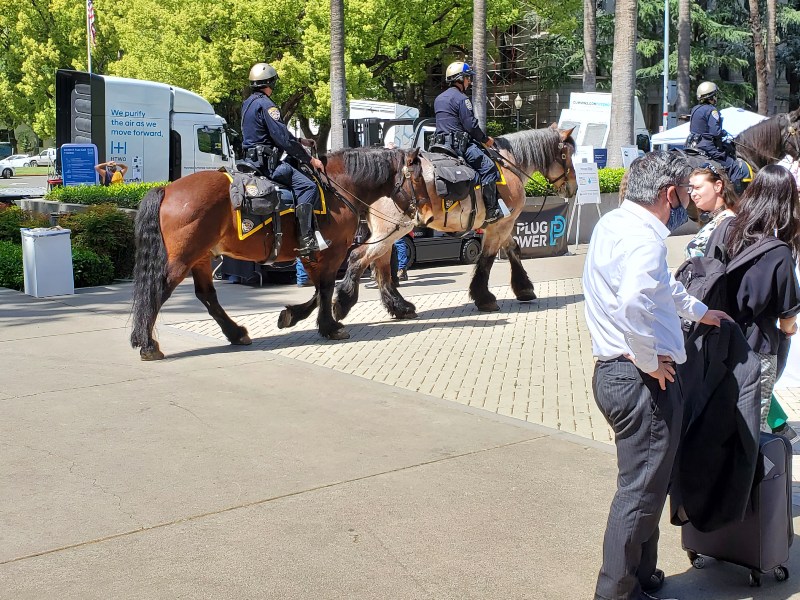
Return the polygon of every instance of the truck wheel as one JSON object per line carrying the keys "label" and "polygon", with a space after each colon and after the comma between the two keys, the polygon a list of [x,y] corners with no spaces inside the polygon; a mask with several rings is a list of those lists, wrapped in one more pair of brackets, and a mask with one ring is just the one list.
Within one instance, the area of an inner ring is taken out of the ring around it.
{"label": "truck wheel", "polygon": [[465,241],[462,245],[460,259],[463,264],[473,264],[477,262],[480,256],[482,250],[482,246],[479,240],[473,238]]}
{"label": "truck wheel", "polygon": [[2,177],[6,179],[7,179],[11,178],[12,174],[12,170],[7,168],[2,171]]}
{"label": "truck wheel", "polygon": [[405,236],[401,238],[406,247],[406,251],[407,259],[406,269],[410,269],[416,260],[416,251],[413,240],[409,236]]}

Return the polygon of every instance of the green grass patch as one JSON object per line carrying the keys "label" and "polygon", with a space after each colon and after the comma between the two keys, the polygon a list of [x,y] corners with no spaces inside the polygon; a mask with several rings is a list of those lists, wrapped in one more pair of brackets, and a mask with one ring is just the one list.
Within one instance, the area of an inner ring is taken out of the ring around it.
{"label": "green grass patch", "polygon": [[[617,193],[625,170],[624,168],[604,168],[598,170],[600,189],[601,193]],[[544,196],[555,195],[556,191],[554,187],[547,183],[546,179],[539,173],[535,173],[525,186],[527,196]]]}
{"label": "green grass patch", "polygon": [[48,167],[21,167],[15,169],[16,175],[17,176],[44,175],[48,175],[49,169]]}

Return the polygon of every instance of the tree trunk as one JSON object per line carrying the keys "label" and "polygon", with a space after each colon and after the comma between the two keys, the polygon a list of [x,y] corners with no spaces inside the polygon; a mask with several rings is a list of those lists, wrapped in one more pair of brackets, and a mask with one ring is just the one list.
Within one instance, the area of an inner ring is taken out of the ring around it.
{"label": "tree trunk", "polygon": [[346,81],[344,59],[344,0],[331,0],[330,5],[331,16],[330,37],[331,44],[330,55],[331,121],[331,150],[337,150],[344,147],[344,133],[343,122],[347,114],[347,104]]}
{"label": "tree trunk", "polygon": [[772,117],[776,112],[776,106],[775,89],[777,80],[776,63],[776,0],[767,0],[766,7],[767,30],[766,41],[766,71],[767,115]]}
{"label": "tree trunk", "polygon": [[584,49],[583,72],[583,92],[596,92],[597,53],[596,32],[596,0],[584,0],[584,14],[583,33]]}
{"label": "tree trunk", "polygon": [[486,39],[487,35],[486,18],[486,0],[474,0],[473,9],[473,62],[472,66],[475,74],[472,86],[472,101],[474,113],[482,129],[486,130],[487,59],[486,52]]}
{"label": "tree trunk", "polygon": [[767,88],[767,68],[763,40],[758,0],[749,0],[750,20],[750,24],[753,41],[755,60],[755,69],[757,88],[757,110],[759,114],[766,115],[768,107]]}
{"label": "tree trunk", "polygon": [[608,141],[608,167],[622,167],[621,147],[633,145],[633,134],[634,112],[633,102],[636,88],[636,57],[637,19],[637,0],[617,0],[615,15],[615,27],[612,66],[612,103]]}
{"label": "tree trunk", "polygon": [[691,38],[692,34],[691,25],[691,0],[678,0],[678,42],[677,65],[677,95],[675,109],[677,115],[688,114],[691,105],[690,68]]}

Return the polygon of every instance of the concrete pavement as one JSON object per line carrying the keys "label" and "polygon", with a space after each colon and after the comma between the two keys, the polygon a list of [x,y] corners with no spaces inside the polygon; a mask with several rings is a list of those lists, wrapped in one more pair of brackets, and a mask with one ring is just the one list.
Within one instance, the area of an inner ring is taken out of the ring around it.
{"label": "concrete pavement", "polygon": [[[39,301],[13,292],[0,292],[0,448],[0,598],[321,598],[540,599],[591,598],[615,476],[613,446],[584,437],[557,428],[533,422],[529,386],[557,370],[552,396],[574,408],[585,396],[586,360],[580,292],[572,281],[581,274],[581,255],[526,262],[543,300],[525,306],[507,299],[500,314],[484,316],[472,311],[462,297],[470,269],[452,265],[411,271],[412,281],[402,289],[420,308],[421,320],[395,324],[379,313],[375,290],[362,290],[361,302],[347,321],[354,337],[344,345],[325,342],[302,330],[273,331],[276,312],[285,303],[307,299],[309,289],[219,285],[222,304],[254,329],[255,347],[234,349],[218,341],[189,285],[183,285],[167,305],[158,333],[169,360],[143,364],[127,344],[130,284],[87,290],[70,297]],[[743,568],[716,564],[694,571],[680,548],[679,531],[663,523],[661,565],[669,577],[664,593],[684,600],[754,598]],[[498,389],[479,390],[457,369],[483,357],[509,358]],[[779,584],[767,576],[756,598],[800,598],[800,577]],[[526,420],[499,406],[513,369],[514,392],[528,393]],[[406,373],[416,365],[408,382],[380,380],[379,362]],[[432,374],[448,371],[462,384],[439,392]],[[502,298],[508,267],[499,263],[490,283]],[[575,333],[548,334],[564,321]],[[800,575],[800,561],[793,555],[789,570]],[[427,349],[435,358],[413,362]],[[479,396],[498,406],[477,406]],[[515,338],[520,323],[525,336]]]}

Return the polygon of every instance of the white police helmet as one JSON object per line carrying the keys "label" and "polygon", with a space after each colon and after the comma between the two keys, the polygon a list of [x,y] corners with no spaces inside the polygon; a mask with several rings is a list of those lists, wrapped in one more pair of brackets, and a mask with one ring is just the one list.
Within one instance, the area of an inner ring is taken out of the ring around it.
{"label": "white police helmet", "polygon": [[253,89],[259,89],[263,87],[273,87],[278,79],[278,73],[272,66],[266,63],[256,63],[251,69],[249,73],[250,87]]}
{"label": "white police helmet", "polygon": [[702,101],[710,99],[716,97],[718,93],[718,86],[714,83],[710,81],[706,81],[701,83],[698,87],[696,92],[698,100]]}
{"label": "white police helmet", "polygon": [[446,70],[446,82],[449,83],[462,80],[466,77],[473,78],[474,73],[468,64],[459,60],[458,62],[454,62],[449,65]]}

